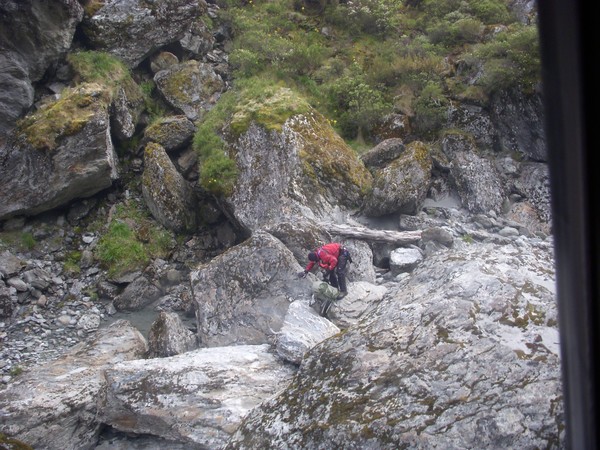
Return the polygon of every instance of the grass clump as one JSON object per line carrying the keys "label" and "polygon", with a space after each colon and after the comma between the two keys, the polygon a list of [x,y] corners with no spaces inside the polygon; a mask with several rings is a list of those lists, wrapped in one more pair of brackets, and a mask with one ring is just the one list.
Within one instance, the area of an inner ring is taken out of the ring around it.
{"label": "grass clump", "polygon": [[95,250],[95,255],[110,276],[114,277],[142,269],[149,263],[152,258],[166,258],[174,246],[174,238],[170,232],[153,221],[145,208],[138,202],[131,200],[126,203],[117,206],[115,215],[107,227],[106,231],[101,237]]}
{"label": "grass clump", "polygon": [[63,264],[63,269],[64,267],[65,272],[71,275],[77,275],[81,273],[81,268],[80,263],[82,255],[80,251],[76,250],[71,252],[67,255]]}

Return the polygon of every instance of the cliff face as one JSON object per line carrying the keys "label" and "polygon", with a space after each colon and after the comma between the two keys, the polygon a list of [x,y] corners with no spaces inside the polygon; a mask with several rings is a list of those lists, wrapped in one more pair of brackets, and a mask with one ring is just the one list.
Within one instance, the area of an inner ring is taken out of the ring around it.
{"label": "cliff face", "polygon": [[[540,94],[502,89],[483,104],[454,98],[448,107],[439,140],[416,134],[408,114],[381,117],[378,144],[358,157],[324,115],[285,86],[251,99],[239,94],[228,63],[229,31],[219,20],[219,5],[196,0],[114,0],[91,2],[28,0],[0,2],[0,85],[6,93],[0,100],[0,331],[3,387],[0,391],[1,432],[41,448],[102,448],[101,428],[124,432],[117,438],[176,448],[397,448],[401,447],[562,448],[564,427],[553,269],[553,243]],[[354,256],[348,272],[349,293],[322,318],[311,287],[319,278],[298,279],[309,250],[330,241],[342,241]],[[159,313],[147,341],[130,323],[111,319],[122,315],[141,324]],[[524,22],[532,13],[532,2],[511,2]]]}

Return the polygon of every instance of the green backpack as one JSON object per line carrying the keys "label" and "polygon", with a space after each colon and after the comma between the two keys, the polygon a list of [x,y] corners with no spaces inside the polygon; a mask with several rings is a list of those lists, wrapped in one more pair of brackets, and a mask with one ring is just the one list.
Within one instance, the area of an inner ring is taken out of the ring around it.
{"label": "green backpack", "polygon": [[323,281],[317,281],[313,283],[312,289],[314,294],[316,298],[322,301],[331,300],[336,300],[339,293],[338,289]]}

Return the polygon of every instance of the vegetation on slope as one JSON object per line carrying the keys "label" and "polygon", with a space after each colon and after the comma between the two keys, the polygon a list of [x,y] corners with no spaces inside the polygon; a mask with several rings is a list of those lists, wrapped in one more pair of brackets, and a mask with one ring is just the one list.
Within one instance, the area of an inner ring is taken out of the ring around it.
{"label": "vegetation on slope", "polygon": [[236,83],[252,78],[268,79],[275,83],[282,83],[304,95],[310,104],[335,123],[338,131],[347,140],[368,140],[375,125],[388,113],[397,112],[409,115],[417,133],[434,138],[439,133],[446,108],[454,98],[484,104],[496,90],[516,87],[531,91],[539,81],[540,65],[536,27],[518,22],[509,9],[505,0],[355,0],[344,2],[329,0],[227,0],[221,19],[230,24],[234,37],[230,58]]}

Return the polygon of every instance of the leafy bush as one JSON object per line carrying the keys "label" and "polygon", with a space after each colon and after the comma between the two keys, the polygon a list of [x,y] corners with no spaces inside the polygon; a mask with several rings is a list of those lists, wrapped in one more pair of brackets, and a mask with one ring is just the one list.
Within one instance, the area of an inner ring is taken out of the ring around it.
{"label": "leafy bush", "polygon": [[[540,79],[538,49],[532,38],[538,33],[536,27],[527,27],[530,32],[519,36],[518,27],[505,0],[350,0],[346,2],[289,0],[227,0],[228,6],[222,14],[232,26],[234,37],[233,50],[230,60],[235,68],[236,83],[243,79],[275,78],[306,96],[309,103],[337,124],[346,139],[351,139],[364,134],[367,138],[376,115],[389,113],[394,106],[418,119],[417,129],[433,130],[440,126],[447,99],[453,96],[483,102],[493,90],[519,85],[530,89]],[[454,77],[455,62],[460,62],[462,70],[469,67],[479,71]],[[434,97],[419,98],[421,91],[427,92],[433,84],[442,88]],[[491,33],[501,26],[508,27],[507,36]],[[478,62],[469,65],[468,59]]]}
{"label": "leafy bush", "polygon": [[104,266],[109,269],[109,274],[113,276],[117,274],[125,273],[131,271],[144,267],[148,262],[149,258],[144,248],[143,244],[136,239],[135,231],[129,224],[119,220],[115,220],[110,223],[107,233],[100,238],[97,248],[97,254],[99,259]]}
{"label": "leafy bush", "polygon": [[541,77],[541,63],[539,51],[539,40],[536,28],[516,25],[499,34],[494,40],[474,47],[473,51],[464,58],[468,61],[473,58],[483,62],[484,73],[478,82],[489,95],[496,91],[518,86],[530,91],[534,90]]}
{"label": "leafy bush", "polygon": [[442,129],[446,119],[447,107],[447,100],[440,85],[432,82],[426,85],[418,97],[415,103],[415,116],[414,125],[416,130],[420,133],[429,138],[435,138],[438,132]]}
{"label": "leafy bush", "polygon": [[231,115],[234,105],[237,100],[236,90],[231,90],[222,95],[216,106],[205,115],[202,122],[198,127],[193,139],[193,146],[199,157],[199,184],[207,191],[215,195],[229,195],[233,190],[237,177],[237,171],[234,160],[229,158],[226,152],[226,145],[221,135],[226,123]]}
{"label": "leafy bush", "polygon": [[351,0],[345,3],[336,3],[328,12],[329,21],[337,26],[368,34],[381,35],[386,33],[393,32],[398,25],[398,17],[402,7],[401,2],[394,0],[380,0],[376,1],[368,0]]}
{"label": "leafy bush", "polygon": [[328,97],[331,109],[341,111],[339,115],[339,125],[344,137],[351,138],[364,136],[376,121],[391,111],[392,105],[386,101],[383,92],[383,87],[370,85],[365,79],[364,74],[358,71],[354,73],[349,73],[330,85]]}

